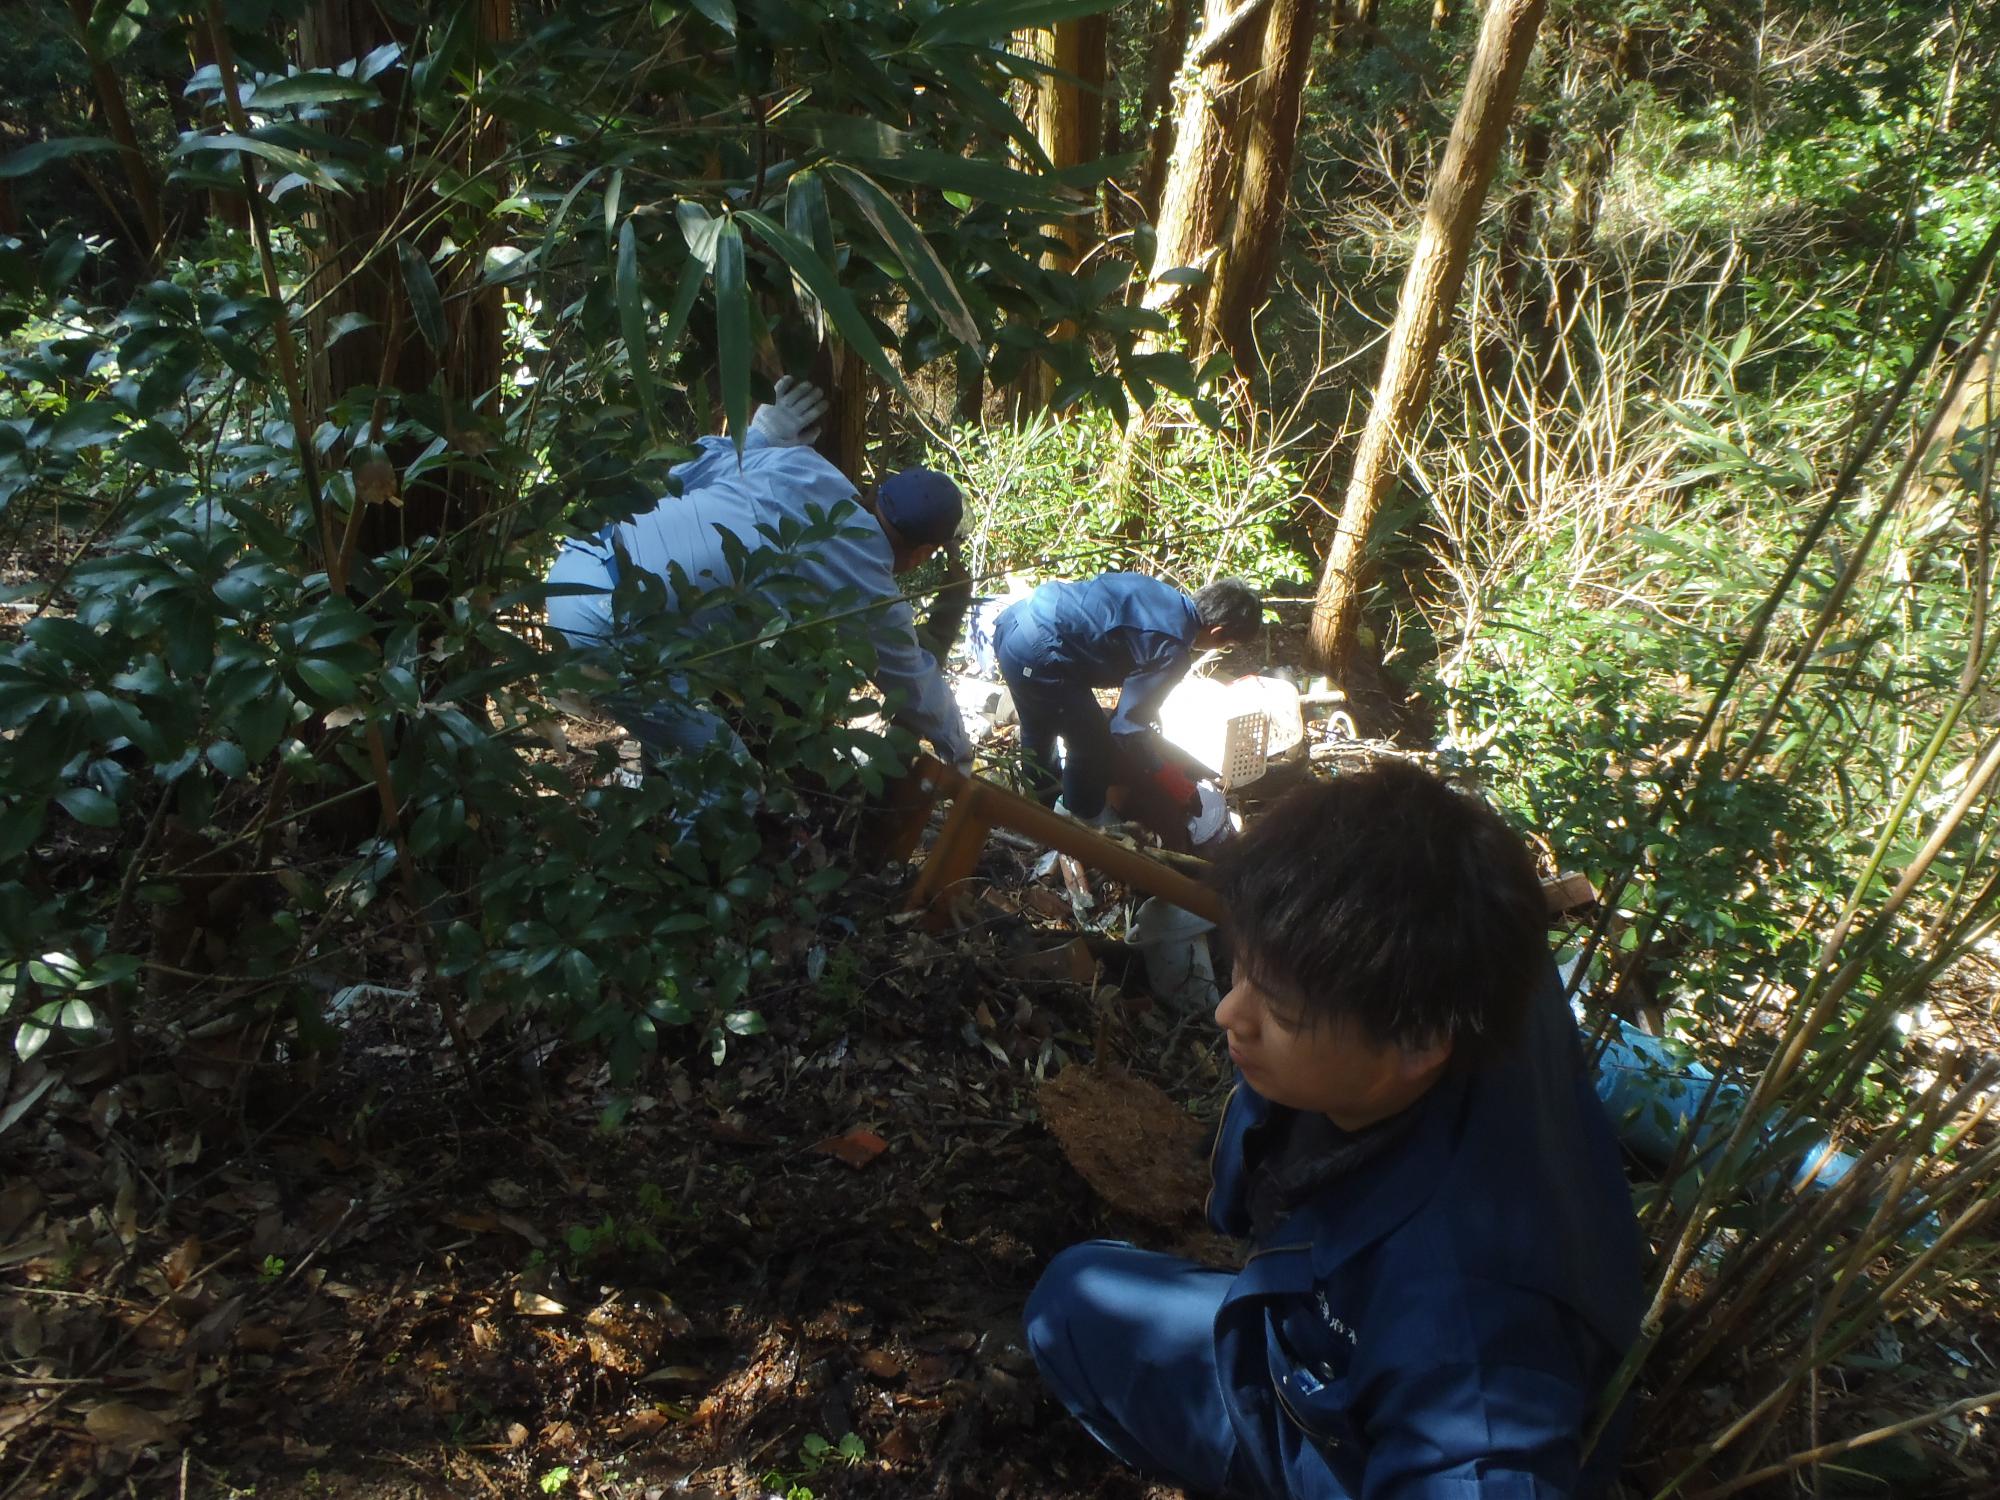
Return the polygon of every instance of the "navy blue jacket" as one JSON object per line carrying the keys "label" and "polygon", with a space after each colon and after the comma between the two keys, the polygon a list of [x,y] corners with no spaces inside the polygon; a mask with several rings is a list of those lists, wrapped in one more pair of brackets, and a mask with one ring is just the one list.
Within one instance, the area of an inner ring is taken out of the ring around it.
{"label": "navy blue jacket", "polygon": [[1114,572],[1083,581],[1044,583],[1002,615],[1008,655],[1025,667],[1030,681],[1089,688],[1121,687],[1120,700],[1110,724],[1114,736],[1145,735],[1156,721],[1162,700],[1187,672],[1199,623],[1193,599],[1172,585],[1141,574]]}
{"label": "navy blue jacket", "polygon": [[[1583,1069],[1580,1045],[1552,969],[1522,1046],[1506,1059],[1465,1075],[1448,1075],[1415,1106],[1417,1117],[1395,1145],[1319,1190],[1256,1246],[1216,1314],[1218,1366],[1232,1425],[1263,1492],[1309,1500],[1545,1500],[1602,1494],[1618,1462],[1615,1432],[1582,1460],[1602,1392],[1636,1333],[1641,1293],[1638,1230],[1613,1133]],[[1218,1136],[1208,1216],[1217,1230],[1240,1236],[1250,1233],[1251,1133],[1279,1110],[1239,1080]]]}

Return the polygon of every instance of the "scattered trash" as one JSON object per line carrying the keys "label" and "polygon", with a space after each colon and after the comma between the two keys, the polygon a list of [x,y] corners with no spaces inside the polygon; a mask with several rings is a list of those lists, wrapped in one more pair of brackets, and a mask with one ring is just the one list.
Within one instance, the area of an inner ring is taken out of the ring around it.
{"label": "scattered trash", "polygon": [[1140,904],[1128,933],[1128,940],[1142,950],[1149,987],[1161,1001],[1189,1013],[1204,1014],[1213,1010],[1221,998],[1215,978],[1207,936],[1216,924],[1153,896]]}

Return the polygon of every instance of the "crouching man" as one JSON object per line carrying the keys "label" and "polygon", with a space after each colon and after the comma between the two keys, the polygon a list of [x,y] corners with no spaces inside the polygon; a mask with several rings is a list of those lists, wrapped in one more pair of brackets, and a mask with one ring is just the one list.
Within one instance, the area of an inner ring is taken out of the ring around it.
{"label": "crouching man", "polygon": [[1025,1314],[1029,1347],[1054,1394],[1117,1457],[1197,1494],[1296,1500],[1538,1500],[1603,1495],[1618,1463],[1617,1422],[1592,1446],[1601,1395],[1637,1331],[1640,1247],[1628,1187],[1550,959],[1540,885],[1526,847],[1485,804],[1402,762],[1388,762],[1302,789],[1265,814],[1221,867],[1234,951],[1234,985],[1215,1012],[1239,1076],[1214,1149],[1208,1217],[1216,1230],[1250,1240],[1249,1260],[1233,1274],[1113,1241],[1077,1245],[1054,1260]]}

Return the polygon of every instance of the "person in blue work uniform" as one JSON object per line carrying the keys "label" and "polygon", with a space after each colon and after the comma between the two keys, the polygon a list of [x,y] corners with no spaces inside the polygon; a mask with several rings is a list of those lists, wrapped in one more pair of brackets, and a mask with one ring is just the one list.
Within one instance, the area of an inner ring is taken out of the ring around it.
{"label": "person in blue work uniform", "polygon": [[1216,1230],[1250,1240],[1249,1259],[1233,1273],[1112,1241],[1077,1245],[1057,1256],[1034,1291],[1024,1318],[1030,1350],[1053,1393],[1117,1457],[1198,1494],[1297,1500],[1558,1500],[1603,1495],[1617,1469],[1619,1420],[1597,1435],[1600,1398],[1638,1330],[1640,1238],[1617,1150],[1550,960],[1540,884],[1526,847],[1486,805],[1405,762],[1390,761],[1300,789],[1259,820],[1225,858],[1220,874],[1235,956],[1233,987],[1215,1011],[1239,1076],[1214,1147],[1208,1217]]}
{"label": "person in blue work uniform", "polygon": [[[995,655],[1019,716],[1020,742],[1034,790],[1047,802],[1060,790],[1062,809],[1085,822],[1105,820],[1107,792],[1116,781],[1140,780],[1184,821],[1198,806],[1194,784],[1158,744],[1155,725],[1162,701],[1185,675],[1196,651],[1254,640],[1262,626],[1262,602],[1252,586],[1235,578],[1210,583],[1191,596],[1163,581],[1136,573],[1112,572],[1088,580],[1046,583],[1002,614],[994,628]],[[1108,721],[1092,689],[1120,687],[1119,705]],[[1059,763],[1055,747],[1059,736],[1065,748]]]}
{"label": "person in blue work uniform", "polygon": [[[891,474],[868,498],[810,446],[829,404],[816,386],[784,377],[776,383],[774,401],[756,409],[741,452],[724,436],[702,437],[697,457],[671,470],[681,492],[663,497],[653,509],[586,539],[567,540],[548,574],[548,623],[574,647],[593,647],[618,640],[612,593],[626,564],[655,574],[676,607],[697,607],[676,597],[671,571],[678,566],[695,592],[734,583],[722,535],[729,533],[748,551],[770,546],[758,528],[809,524],[808,506],[848,519],[848,524],[832,539],[800,547],[786,570],[826,597],[848,591],[872,606],[855,617],[874,645],[874,678],[901,721],[932,744],[942,758],[968,768],[973,748],[937,662],[916,640],[912,612],[897,580],[951,541],[963,517],[963,497],[948,476],[920,467]],[[605,701],[651,749],[694,750],[722,737],[740,754],[743,748],[718,717],[671,691],[642,702],[628,692],[608,695]]]}

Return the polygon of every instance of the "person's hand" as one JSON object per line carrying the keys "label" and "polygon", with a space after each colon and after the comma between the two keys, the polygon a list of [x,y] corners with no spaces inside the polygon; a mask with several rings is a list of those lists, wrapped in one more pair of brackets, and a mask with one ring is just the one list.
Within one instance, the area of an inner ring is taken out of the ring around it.
{"label": "person's hand", "polygon": [[956,770],[963,776],[972,776],[974,771],[974,753],[969,749],[955,757],[953,763]]}
{"label": "person's hand", "polygon": [[749,432],[764,445],[782,447],[805,445],[817,440],[820,423],[829,409],[829,399],[814,384],[782,376],[774,385],[774,401],[759,406],[752,418]]}

